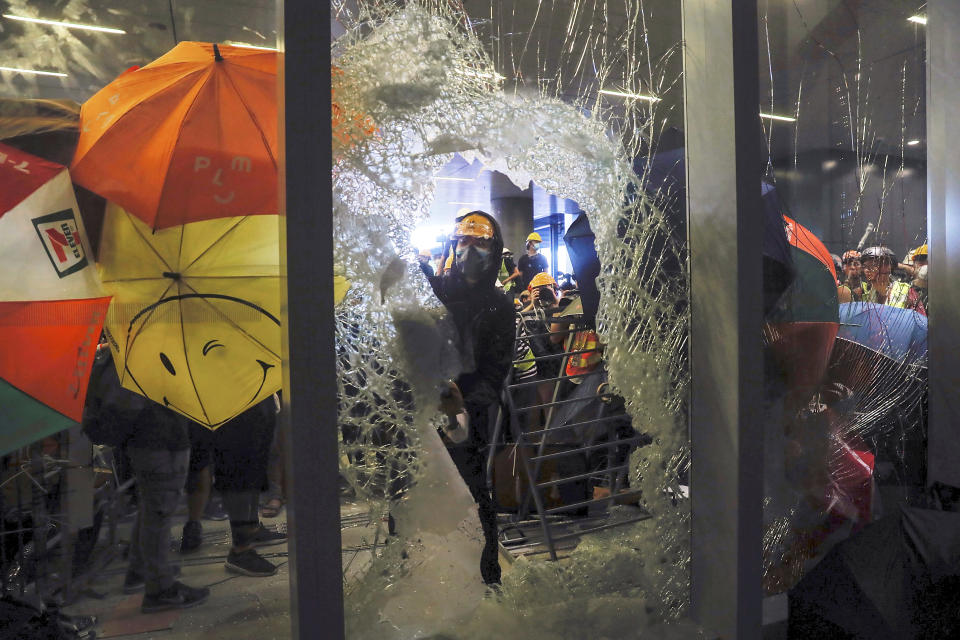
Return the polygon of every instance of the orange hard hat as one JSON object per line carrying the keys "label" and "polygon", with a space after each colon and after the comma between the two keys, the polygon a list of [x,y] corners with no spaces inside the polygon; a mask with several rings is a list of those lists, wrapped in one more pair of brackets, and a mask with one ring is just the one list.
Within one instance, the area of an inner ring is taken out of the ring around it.
{"label": "orange hard hat", "polygon": [[489,239],[493,238],[495,234],[493,226],[489,218],[479,213],[472,213],[467,215],[457,223],[453,236],[456,237],[465,237],[465,236]]}
{"label": "orange hard hat", "polygon": [[556,285],[554,278],[544,271],[533,276],[527,288],[531,290],[543,286],[549,285],[555,287]]}

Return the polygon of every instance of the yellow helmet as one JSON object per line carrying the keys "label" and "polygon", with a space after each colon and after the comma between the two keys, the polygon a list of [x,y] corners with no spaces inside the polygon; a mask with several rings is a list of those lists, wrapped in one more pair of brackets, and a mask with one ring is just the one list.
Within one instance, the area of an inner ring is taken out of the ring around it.
{"label": "yellow helmet", "polygon": [[530,290],[543,286],[550,285],[556,287],[556,282],[552,276],[545,272],[540,272],[533,276],[528,286]]}
{"label": "yellow helmet", "polygon": [[455,237],[462,237],[466,236],[489,239],[494,237],[494,229],[492,224],[486,216],[476,213],[470,213],[459,221],[456,226],[453,235]]}
{"label": "yellow helmet", "polygon": [[526,240],[528,243],[532,241],[538,242],[542,242],[542,238],[537,232],[533,232],[528,235],[528,236]]}
{"label": "yellow helmet", "polygon": [[430,250],[426,249],[420,249],[417,256],[430,258],[432,254]]}
{"label": "yellow helmet", "polygon": [[924,244],[919,247],[915,249],[911,252],[911,259],[919,256],[928,256],[928,244]]}

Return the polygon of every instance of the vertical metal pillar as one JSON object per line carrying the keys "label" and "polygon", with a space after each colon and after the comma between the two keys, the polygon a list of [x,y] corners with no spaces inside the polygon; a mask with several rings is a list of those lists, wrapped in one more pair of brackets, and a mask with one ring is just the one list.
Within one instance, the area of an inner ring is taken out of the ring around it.
{"label": "vertical metal pillar", "polygon": [[692,459],[691,478],[692,526],[691,599],[693,617],[715,637],[744,640],[761,637],[762,453],[762,363],[761,340],[762,306],[762,219],[760,197],[763,157],[759,117],[757,0],[683,0],[686,161],[691,283],[691,362],[692,380],[691,431]]}
{"label": "vertical metal pillar", "polygon": [[285,280],[282,304],[284,324],[283,419],[288,423],[288,525],[290,532],[290,572],[292,638],[344,638],[338,476],[337,409],[334,333],[330,83],[330,3],[324,0],[288,0],[278,3],[281,47],[279,92],[280,124],[281,273]]}
{"label": "vertical metal pillar", "polygon": [[956,0],[928,0],[927,5],[926,45],[927,49],[927,176],[928,230],[930,259],[928,276],[930,304],[928,344],[929,404],[928,439],[928,484],[937,481],[960,487],[960,368],[956,367],[960,359],[960,223],[960,158],[956,151],[960,146],[960,128],[956,121],[956,106],[960,101],[960,75],[957,71],[957,61],[960,56],[960,4]]}

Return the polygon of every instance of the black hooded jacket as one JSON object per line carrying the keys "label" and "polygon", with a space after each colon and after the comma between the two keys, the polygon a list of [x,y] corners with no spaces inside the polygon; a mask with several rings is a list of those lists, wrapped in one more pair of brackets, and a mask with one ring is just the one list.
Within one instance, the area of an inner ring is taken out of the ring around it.
{"label": "black hooded jacket", "polygon": [[478,431],[486,429],[486,409],[497,401],[501,388],[512,362],[515,325],[515,314],[513,306],[495,283],[498,275],[503,247],[503,240],[498,223],[487,212],[475,211],[467,215],[479,214],[489,219],[495,232],[490,252],[489,262],[480,281],[474,284],[467,283],[455,260],[451,269],[443,275],[430,278],[434,292],[447,309],[457,329],[463,370],[455,381],[463,396],[465,407]]}

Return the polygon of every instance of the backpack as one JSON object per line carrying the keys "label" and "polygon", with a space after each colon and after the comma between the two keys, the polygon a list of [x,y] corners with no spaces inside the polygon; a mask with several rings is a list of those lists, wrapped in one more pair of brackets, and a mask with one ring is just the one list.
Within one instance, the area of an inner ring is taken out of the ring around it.
{"label": "backpack", "polygon": [[87,393],[81,428],[93,444],[122,447],[132,435],[137,425],[139,415],[149,401],[141,396],[122,387],[113,360],[109,347],[101,344],[97,349]]}

